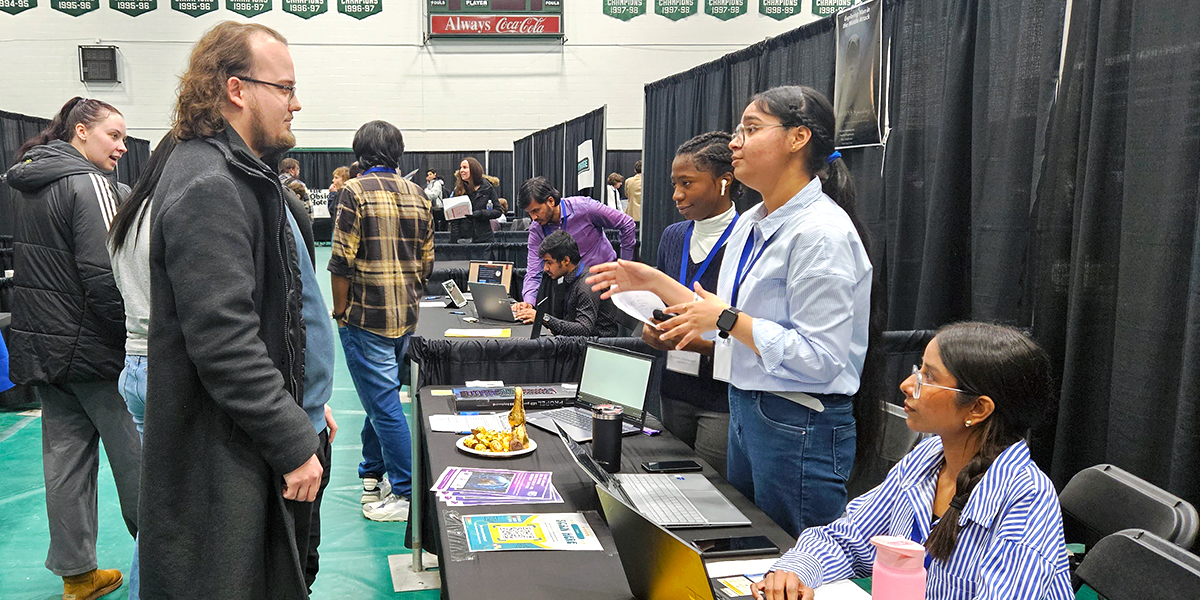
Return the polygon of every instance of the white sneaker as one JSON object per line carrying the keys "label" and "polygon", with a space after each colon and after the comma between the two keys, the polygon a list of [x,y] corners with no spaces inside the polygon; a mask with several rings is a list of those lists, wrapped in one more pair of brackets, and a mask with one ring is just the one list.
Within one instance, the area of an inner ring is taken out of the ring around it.
{"label": "white sneaker", "polygon": [[391,488],[390,482],[385,477],[382,481],[371,477],[367,477],[363,479],[363,489],[361,497],[361,504],[365,504],[384,500],[390,492]]}
{"label": "white sneaker", "polygon": [[365,518],[375,521],[386,522],[407,521],[409,514],[409,500],[398,495],[389,493],[384,500],[363,505],[363,514]]}

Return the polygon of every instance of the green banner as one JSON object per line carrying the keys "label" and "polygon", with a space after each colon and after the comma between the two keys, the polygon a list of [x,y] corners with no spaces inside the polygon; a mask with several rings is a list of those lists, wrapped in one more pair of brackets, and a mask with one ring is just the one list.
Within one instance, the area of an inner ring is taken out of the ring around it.
{"label": "green banner", "polygon": [[37,6],[37,0],[0,0],[0,11],[2,11],[14,15]]}
{"label": "green banner", "polygon": [[99,9],[99,0],[51,0],[51,5],[52,9],[77,17],[84,14]]}
{"label": "green banner", "polygon": [[852,6],[861,0],[813,0],[812,11],[814,15],[823,16],[830,16],[844,9]]}
{"label": "green banner", "polygon": [[327,11],[327,0],[281,0],[283,11],[297,16],[304,19],[308,19],[316,15],[321,14]]}
{"label": "green banner", "polygon": [[236,13],[245,17],[251,17],[259,15],[272,10],[272,4],[271,0],[225,0],[225,6],[226,10]]}
{"label": "green banner", "polygon": [[698,8],[699,0],[655,0],[655,12],[660,15],[675,21],[694,15],[698,12]]}
{"label": "green banner", "polygon": [[620,20],[627,21],[635,17],[646,14],[646,4],[647,0],[604,0],[603,7],[604,14]]}
{"label": "green banner", "polygon": [[800,13],[800,4],[801,0],[759,0],[759,12],[762,14],[777,20],[782,20]]}
{"label": "green banner", "polygon": [[197,17],[215,11],[219,8],[217,0],[172,0],[172,9],[193,17]]}
{"label": "green banner", "polygon": [[382,11],[382,0],[338,0],[338,12],[360,20],[379,13]]}
{"label": "green banner", "polygon": [[134,17],[138,16],[157,9],[157,0],[109,0],[110,9]]}
{"label": "green banner", "polygon": [[706,13],[721,20],[729,20],[747,13],[747,8],[748,0],[706,0],[705,5],[705,9]]}

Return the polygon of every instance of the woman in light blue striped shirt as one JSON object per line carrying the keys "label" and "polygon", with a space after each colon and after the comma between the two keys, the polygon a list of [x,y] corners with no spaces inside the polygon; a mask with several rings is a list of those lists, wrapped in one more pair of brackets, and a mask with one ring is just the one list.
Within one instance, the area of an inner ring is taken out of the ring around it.
{"label": "woman in light blue striped shirt", "polygon": [[928,547],[926,599],[935,600],[1069,600],[1072,596],[1059,502],[1053,485],[1031,460],[1024,437],[1053,404],[1048,360],[1044,352],[1023,333],[1007,327],[978,323],[960,323],[944,327],[925,349],[922,366],[902,383],[908,426],[915,431],[934,434],[902,459],[879,486],[848,504],[846,515],[831,524],[803,530],[795,547],[778,560],[764,580],[753,585],[754,597],[772,600],[813,599],[813,588],[831,581],[870,575],[876,550],[868,541],[876,535],[904,536]]}

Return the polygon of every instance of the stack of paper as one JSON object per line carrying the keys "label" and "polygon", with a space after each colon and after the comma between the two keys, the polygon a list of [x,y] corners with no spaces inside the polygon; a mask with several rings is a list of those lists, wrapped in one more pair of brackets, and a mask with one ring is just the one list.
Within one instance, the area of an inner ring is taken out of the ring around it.
{"label": "stack of paper", "polygon": [[538,472],[456,467],[447,467],[437,479],[435,486],[431,489],[447,506],[464,506],[562,503],[562,498],[551,482],[552,472]]}

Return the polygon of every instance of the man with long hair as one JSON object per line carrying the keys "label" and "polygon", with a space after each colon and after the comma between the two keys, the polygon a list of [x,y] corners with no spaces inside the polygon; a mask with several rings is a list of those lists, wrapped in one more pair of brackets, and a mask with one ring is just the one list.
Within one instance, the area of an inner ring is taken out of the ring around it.
{"label": "man with long hair", "polygon": [[295,92],[295,71],[285,38],[263,25],[223,22],[207,32],[195,46],[180,83],[173,127],[158,148],[129,203],[151,202],[150,264],[152,305],[148,341],[148,383],[144,433],[143,500],[139,510],[142,598],[304,599],[316,569],[305,565],[323,473],[328,469],[329,440],[336,428],[325,409],[332,378],[332,329],[313,273],[311,225],[302,209],[288,202],[273,167],[295,142],[289,123],[301,107]]}

